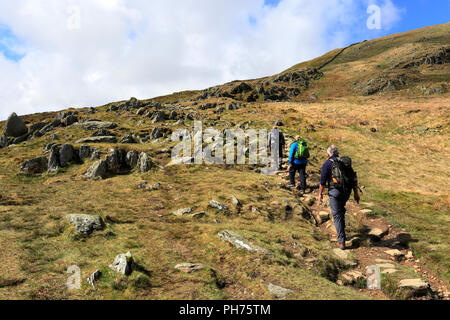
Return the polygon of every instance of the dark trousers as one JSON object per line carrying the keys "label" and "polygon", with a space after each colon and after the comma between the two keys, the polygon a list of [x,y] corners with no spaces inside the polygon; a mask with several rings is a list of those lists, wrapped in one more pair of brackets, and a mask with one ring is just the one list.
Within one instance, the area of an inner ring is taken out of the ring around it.
{"label": "dark trousers", "polygon": [[302,190],[305,191],[306,189],[306,164],[301,164],[303,165],[297,164],[292,164],[289,170],[290,180],[290,184],[295,186],[295,175],[298,170],[299,174],[300,184]]}
{"label": "dark trousers", "polygon": [[345,226],[346,228],[345,218],[346,210],[345,206],[350,196],[342,194],[339,190],[335,189],[331,189],[329,192],[329,196],[330,206],[334,221],[334,223],[338,237],[338,241],[341,243],[345,243],[346,239]]}

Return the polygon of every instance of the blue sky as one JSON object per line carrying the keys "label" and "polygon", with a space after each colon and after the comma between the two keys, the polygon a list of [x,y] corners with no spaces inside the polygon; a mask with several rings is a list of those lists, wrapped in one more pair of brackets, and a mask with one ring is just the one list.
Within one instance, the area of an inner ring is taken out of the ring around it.
{"label": "blue sky", "polygon": [[[361,41],[432,25],[450,22],[450,0],[232,0],[151,0],[16,0],[0,2],[0,102],[0,120],[5,119],[12,110],[20,114],[63,109],[69,107],[96,106],[112,101],[128,99],[132,96],[142,99],[184,90],[201,89],[233,80],[254,78],[276,74],[300,62],[317,57],[331,50]],[[370,4],[377,4],[382,10],[380,30],[369,30],[366,25],[369,15],[366,10]],[[80,28],[69,28],[69,18],[73,23],[74,6],[80,14]]]}
{"label": "blue sky", "polygon": [[[401,9],[401,20],[388,30],[377,31],[369,32],[369,36],[373,37],[377,37],[395,33],[399,33],[432,25],[446,23],[450,21],[450,0],[393,0],[394,5]],[[21,45],[22,41],[13,33],[8,25],[0,24],[0,53],[4,55],[7,59],[14,61],[19,61],[26,55],[16,49]],[[272,8],[276,8],[284,0],[264,0],[264,6]],[[367,6],[365,1],[361,1],[361,6],[360,8],[361,20],[363,22],[367,14],[364,10]],[[356,31],[350,42],[357,42],[365,39]],[[254,26],[257,22],[254,16],[249,15],[249,23]],[[135,33],[131,32],[129,37],[134,37]],[[373,1],[375,4],[382,1]]]}

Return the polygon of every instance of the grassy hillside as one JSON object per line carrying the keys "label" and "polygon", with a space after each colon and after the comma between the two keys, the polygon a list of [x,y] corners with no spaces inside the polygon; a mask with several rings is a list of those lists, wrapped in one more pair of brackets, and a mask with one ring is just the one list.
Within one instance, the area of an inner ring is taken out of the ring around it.
{"label": "grassy hillside", "polygon": [[[340,147],[341,153],[352,157],[363,189],[363,201],[372,205],[366,217],[360,211],[368,206],[349,202],[348,235],[362,237],[361,248],[350,253],[360,260],[357,269],[363,273],[367,262],[359,255],[365,252],[372,258],[377,247],[365,238],[364,223],[381,221],[411,235],[413,239],[405,250],[412,250],[415,258],[402,265],[413,278],[425,277],[412,267],[421,265],[448,290],[450,263],[449,229],[450,181],[448,166],[450,112],[448,87],[450,76],[449,51],[450,23],[386,37],[335,50],[317,59],[302,63],[272,77],[230,83],[200,91],[183,92],[138,102],[137,108],[128,108],[123,100],[92,109],[77,109],[79,123],[94,119],[115,122],[119,127],[109,130],[119,138],[129,133],[144,139],[156,126],[167,136],[134,144],[96,144],[105,154],[110,147],[147,152],[156,165],[147,173],[136,170],[95,181],[85,179],[84,174],[95,161],[85,160],[83,164],[73,163],[52,173],[27,176],[19,173],[23,161],[42,156],[44,146],[50,143],[81,145],[74,142],[93,134],[77,125],[57,128],[43,135],[0,149],[0,224],[0,299],[273,299],[274,295],[267,289],[270,283],[292,290],[288,299],[375,299],[405,298],[386,284],[383,293],[377,294],[356,286],[343,286],[336,280],[350,268],[335,255],[328,234],[311,219],[310,214],[329,209],[314,202],[321,164],[326,158],[326,147],[333,143]],[[204,128],[211,126],[220,130],[238,126],[269,130],[278,119],[283,122],[282,130],[289,138],[299,133],[308,140],[312,149],[308,180],[312,194],[301,198],[295,190],[286,190],[286,172],[271,176],[260,175],[258,166],[196,165],[169,165],[170,155],[162,151],[175,145],[170,139],[170,133],[179,128],[193,129],[193,120],[202,120]],[[106,223],[106,228],[87,237],[78,236],[63,217],[72,213],[100,215]],[[268,256],[235,248],[220,239],[217,233],[229,229],[272,253]],[[130,277],[120,276],[108,267],[117,254],[132,252],[137,267]],[[82,273],[82,288],[78,291],[66,290],[67,268],[72,265],[80,266]],[[28,125],[56,119],[56,112],[21,117]],[[183,262],[202,263],[206,267],[199,272],[183,273],[173,267]],[[153,123],[150,118],[157,110],[178,112],[177,119]],[[192,208],[192,212],[206,212],[203,218],[177,217],[170,213],[180,208]],[[84,281],[96,269],[103,271],[95,290]],[[161,183],[161,189],[150,191],[136,188],[142,182]],[[231,209],[224,213],[207,205],[213,199],[223,203]],[[234,208],[231,198],[234,194],[242,203],[242,209]],[[217,111],[232,103],[240,105],[240,109]],[[200,111],[197,107],[215,103],[213,108]],[[296,72],[303,74],[298,78],[291,75]],[[0,132],[6,127],[2,121]]]}

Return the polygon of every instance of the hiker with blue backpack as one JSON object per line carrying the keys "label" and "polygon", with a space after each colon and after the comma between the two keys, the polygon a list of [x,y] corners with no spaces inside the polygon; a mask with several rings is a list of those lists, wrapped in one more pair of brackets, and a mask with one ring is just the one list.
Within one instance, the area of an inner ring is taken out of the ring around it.
{"label": "hiker with blue backpack", "polygon": [[300,136],[296,136],[294,142],[291,146],[290,150],[289,161],[290,169],[289,167],[290,183],[290,187],[295,189],[295,175],[297,171],[299,172],[300,184],[300,188],[303,194],[306,192],[306,168],[310,155],[308,146],[306,140],[300,138]]}
{"label": "hiker with blue backpack", "polygon": [[339,153],[338,149],[335,145],[331,145],[327,150],[328,160],[322,165],[321,176],[319,191],[319,202],[322,202],[323,198],[323,192],[326,186],[328,186],[329,201],[338,238],[338,247],[343,250],[347,249],[345,243],[346,241],[345,224],[346,204],[350,197],[352,190],[354,193],[354,198],[357,203],[359,203],[360,199],[357,175],[352,166],[352,160],[348,157],[339,157]]}

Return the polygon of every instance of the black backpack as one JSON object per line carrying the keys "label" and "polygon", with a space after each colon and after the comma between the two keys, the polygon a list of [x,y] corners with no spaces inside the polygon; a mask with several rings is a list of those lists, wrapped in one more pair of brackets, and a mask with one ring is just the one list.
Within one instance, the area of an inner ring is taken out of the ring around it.
{"label": "black backpack", "polygon": [[357,183],[357,176],[356,172],[352,169],[352,162],[351,158],[347,157],[340,157],[333,160],[329,159],[332,163],[332,176],[330,184],[330,189],[334,188],[346,194],[350,194],[352,190],[356,187]]}

